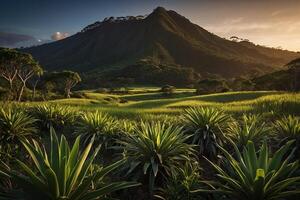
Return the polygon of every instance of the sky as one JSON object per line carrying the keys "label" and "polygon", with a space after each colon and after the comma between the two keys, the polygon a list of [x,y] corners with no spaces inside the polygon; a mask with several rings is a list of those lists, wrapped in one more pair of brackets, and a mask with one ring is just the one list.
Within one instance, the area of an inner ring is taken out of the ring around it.
{"label": "sky", "polygon": [[21,46],[25,46],[62,39],[78,32],[86,26],[96,21],[100,21],[106,17],[113,16],[143,15],[151,13],[158,5],[164,7],[168,10],[173,10],[186,17],[196,24],[222,37],[229,38],[232,36],[237,36],[241,38],[248,39],[254,43],[272,47],[279,47],[285,49],[296,51],[300,51],[300,0],[0,0],[0,46],[14,47]]}

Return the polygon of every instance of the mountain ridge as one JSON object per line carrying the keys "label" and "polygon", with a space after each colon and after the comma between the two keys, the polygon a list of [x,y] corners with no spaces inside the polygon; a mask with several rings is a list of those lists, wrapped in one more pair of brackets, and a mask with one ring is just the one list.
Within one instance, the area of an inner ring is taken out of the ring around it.
{"label": "mountain ridge", "polygon": [[107,69],[122,68],[135,63],[142,59],[152,59],[154,63],[175,64],[184,67],[192,68],[201,74],[212,73],[227,77],[237,76],[249,73],[264,73],[273,71],[280,68],[285,64],[296,57],[300,57],[299,53],[284,50],[272,49],[264,47],[248,42],[235,42],[227,40],[209,32],[203,28],[193,23],[188,19],[174,11],[159,7],[150,14],[143,18],[129,17],[118,21],[111,18],[104,20],[92,28],[87,29],[90,25],[84,28],[81,32],[59,41],[35,47],[27,48],[22,50],[30,53],[43,65],[49,70],[57,70],[68,69],[83,72],[100,72]]}

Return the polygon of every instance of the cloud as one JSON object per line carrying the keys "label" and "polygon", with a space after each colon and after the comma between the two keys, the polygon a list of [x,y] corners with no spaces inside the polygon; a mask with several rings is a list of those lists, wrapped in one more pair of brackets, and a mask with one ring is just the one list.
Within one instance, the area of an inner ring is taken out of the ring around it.
{"label": "cloud", "polygon": [[235,24],[241,23],[244,19],[243,17],[238,17],[236,18],[228,19],[224,21],[224,24],[230,25]]}
{"label": "cloud", "polygon": [[51,39],[56,41],[59,40],[63,39],[69,36],[69,33],[65,32],[64,33],[60,32],[54,32],[56,33],[52,34]]}
{"label": "cloud", "polygon": [[286,11],[284,10],[276,10],[272,12],[271,15],[272,17],[279,16],[283,14],[285,14]]}
{"label": "cloud", "polygon": [[14,33],[0,32],[0,46],[7,47],[13,47],[17,45],[19,43],[31,41],[35,41],[36,39],[33,37],[29,35],[18,34]]}

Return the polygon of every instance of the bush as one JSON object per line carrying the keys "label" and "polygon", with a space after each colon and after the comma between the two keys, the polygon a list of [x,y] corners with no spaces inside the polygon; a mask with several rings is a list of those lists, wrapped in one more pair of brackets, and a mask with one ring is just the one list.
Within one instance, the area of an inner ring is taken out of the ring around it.
{"label": "bush", "polygon": [[113,144],[116,138],[117,132],[117,126],[118,122],[117,122],[111,117],[106,114],[97,111],[95,112],[87,112],[82,114],[75,128],[75,134],[82,137],[84,141],[84,144],[88,144],[92,137],[95,137],[95,142],[98,146],[99,144],[104,145],[105,149]]}
{"label": "bush", "polygon": [[38,123],[40,127],[40,129],[44,131],[48,131],[52,127],[55,129],[62,129],[67,127],[71,125],[74,121],[77,116],[73,110],[69,107],[68,106],[50,105],[42,105],[31,108],[29,111],[33,116],[39,120]]}
{"label": "bush", "polygon": [[37,129],[35,125],[37,121],[37,120],[21,111],[22,110],[15,110],[10,108],[6,110],[2,109],[0,111],[0,152],[4,153],[4,157],[2,159],[2,154],[0,154],[0,157],[2,160],[7,159],[8,155],[12,156],[17,154],[20,153],[20,141],[28,137],[30,137],[37,133]]}
{"label": "bush", "polygon": [[281,143],[280,145],[281,145],[290,140],[295,140],[295,142],[291,149],[296,148],[296,155],[299,160],[300,156],[300,122],[299,118],[295,117],[288,115],[290,116],[284,117],[274,122],[274,130],[276,134],[277,139],[282,142]]}
{"label": "bush", "polygon": [[228,136],[232,139],[239,149],[243,149],[247,144],[249,140],[253,141],[256,146],[260,146],[263,140],[267,139],[267,137],[270,133],[270,129],[262,119],[261,116],[257,115],[244,115],[243,114],[241,122],[236,121],[230,122],[226,132]]}
{"label": "bush", "polygon": [[199,195],[198,193],[194,193],[193,191],[200,187],[203,188],[208,188],[205,184],[201,182],[200,169],[199,164],[200,163],[197,162],[193,163],[189,163],[185,165],[182,166],[179,170],[177,174],[173,175],[168,179],[164,185],[164,187],[159,190],[159,195],[156,195],[158,198],[166,200],[196,200],[207,199],[203,194]]}
{"label": "bush", "polygon": [[165,95],[171,95],[176,91],[176,87],[168,85],[166,85],[161,88],[161,92]]}
{"label": "bush", "polygon": [[107,88],[99,88],[94,91],[97,93],[109,93],[110,90]]}
{"label": "bush", "polygon": [[226,92],[230,90],[230,89],[227,84],[225,80],[215,78],[217,79],[204,79],[200,81],[199,82],[198,84],[196,93],[201,95],[202,94],[218,93],[222,92]]}
{"label": "bush", "polygon": [[212,108],[196,107],[191,107],[184,110],[183,116],[184,120],[185,128],[187,132],[192,134],[192,144],[197,145],[200,155],[204,155],[211,158],[216,158],[218,151],[218,146],[222,146],[225,140],[225,137],[222,130],[224,130],[227,124],[230,120],[230,116],[226,114],[222,111]]}
{"label": "bush", "polygon": [[285,157],[293,142],[294,141],[289,142],[273,154],[273,158],[269,156],[269,150],[265,142],[262,146],[261,146],[258,156],[256,152],[253,142],[249,141],[241,154],[234,142],[233,145],[235,149],[236,159],[228,152],[222,148],[221,149],[225,156],[223,164],[221,167],[208,160],[213,167],[218,173],[217,175],[219,182],[215,182],[216,191],[220,192],[232,199],[236,199],[251,200],[255,199],[260,200],[285,199],[290,196],[296,196],[300,192],[296,185],[300,183],[300,177],[296,175],[296,171],[299,170],[299,166],[298,162],[289,162],[291,156]]}
{"label": "bush", "polygon": [[80,137],[77,138],[73,146],[70,147],[65,137],[63,135],[59,140],[51,127],[51,146],[50,151],[46,151],[44,146],[40,146],[35,140],[33,144],[28,141],[24,141],[22,142],[34,164],[34,169],[30,166],[19,160],[16,160],[17,167],[21,169],[21,173],[9,168],[0,169],[0,174],[7,176],[17,183],[23,190],[25,199],[39,199],[50,200],[55,199],[90,200],[98,198],[101,198],[114,191],[139,185],[134,183],[116,182],[104,184],[104,178],[110,171],[114,170],[124,163],[123,161],[119,161],[107,167],[94,167],[93,162],[96,157],[100,147],[90,154],[94,139],[93,137],[86,148],[82,150],[82,154],[79,148],[80,141]]}
{"label": "bush", "polygon": [[128,167],[127,175],[131,174],[131,175],[141,179],[145,175],[147,175],[150,194],[153,194],[153,191],[157,177],[167,177],[177,172],[182,165],[190,161],[190,157],[193,153],[192,147],[184,142],[190,137],[182,133],[182,128],[171,126],[167,126],[163,123],[158,122],[156,123],[147,123],[141,122],[140,126],[135,128],[135,134],[128,134],[124,141],[119,141],[124,148],[124,159],[127,159]]}

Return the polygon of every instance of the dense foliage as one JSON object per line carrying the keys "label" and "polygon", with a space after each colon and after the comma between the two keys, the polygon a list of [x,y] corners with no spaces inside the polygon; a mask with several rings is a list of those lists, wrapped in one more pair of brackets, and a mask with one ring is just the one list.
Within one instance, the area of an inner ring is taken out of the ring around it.
{"label": "dense foliage", "polygon": [[108,173],[121,165],[123,161],[116,162],[110,166],[104,167],[96,167],[92,165],[98,153],[100,146],[93,152],[90,152],[95,138],[92,138],[86,148],[80,152],[80,137],[77,138],[73,146],[70,147],[65,137],[63,135],[59,140],[51,128],[50,150],[46,151],[44,146],[40,146],[34,139],[32,143],[27,140],[22,141],[22,142],[34,164],[35,169],[33,169],[25,163],[17,159],[15,161],[17,166],[22,172],[21,174],[14,169],[3,169],[0,173],[10,178],[17,183],[23,190],[25,199],[41,199],[50,200],[57,199],[88,200],[97,199],[105,196],[113,191],[135,186],[138,185],[134,183],[116,182],[104,184],[104,178]]}
{"label": "dense foliage", "polygon": [[185,143],[189,137],[183,133],[181,128],[174,126],[168,126],[163,123],[151,123],[141,122],[140,126],[136,128],[134,134],[128,135],[125,140],[120,142],[124,148],[124,159],[126,159],[129,164],[127,174],[136,173],[140,179],[143,175],[147,176],[150,193],[152,194],[154,189],[156,180],[158,176],[169,176],[174,175],[183,164],[190,161],[193,153],[192,146]]}
{"label": "dense foliage", "polygon": [[[265,94],[244,92],[238,98],[252,107],[252,112],[261,114],[238,114],[243,112],[232,112],[236,103],[223,103],[217,108],[206,102],[206,107],[189,107],[182,112],[178,107],[187,105],[174,99],[168,99],[147,101],[143,104],[129,103],[129,108],[118,106],[116,110],[109,107],[100,108],[96,103],[88,107],[84,104],[80,107],[48,103],[40,105],[28,104],[11,104],[0,111],[1,158],[0,171],[0,199],[28,200],[33,195],[46,199],[76,198],[72,195],[89,199],[109,198],[130,199],[144,199],[159,198],[169,200],[184,199],[188,200],[199,199],[275,199],[279,197],[286,198],[286,195],[299,193],[299,156],[299,117],[290,115],[279,115],[285,113],[297,113],[297,103],[288,99],[289,95],[274,103],[270,97],[261,97]],[[201,100],[229,102],[237,99],[237,94],[228,93],[222,94],[201,96]],[[144,109],[147,113],[137,112],[133,106],[146,107],[152,104],[162,105],[167,102],[171,107],[167,109],[163,107],[162,112],[169,111],[168,115],[160,113],[156,110]],[[78,176],[71,185],[73,170],[78,169]],[[75,166],[68,163],[76,150]],[[57,137],[52,128],[58,129],[61,135]],[[142,95],[132,95],[132,98],[146,98]],[[131,182],[122,182],[127,180],[139,182],[141,186]],[[259,97],[259,100],[246,100]],[[189,96],[186,101],[193,102]],[[97,146],[102,145],[101,152]],[[113,169],[115,173],[107,173]],[[138,186],[132,189],[126,187]],[[113,191],[122,188],[126,190]],[[155,94],[162,97],[161,93]],[[177,115],[179,109],[181,115]],[[55,163],[61,163],[58,167]],[[68,99],[64,101],[75,101]],[[285,100],[289,100],[288,105]]]}
{"label": "dense foliage", "polygon": [[290,162],[290,156],[285,157],[293,141],[290,141],[279,149],[270,157],[269,150],[265,142],[261,147],[258,156],[253,143],[251,140],[247,145],[241,153],[233,142],[233,145],[235,149],[235,157],[226,150],[222,148],[221,149],[225,157],[221,166],[208,160],[213,167],[218,172],[217,176],[220,181],[215,183],[218,192],[220,192],[232,199],[240,199],[251,200],[255,199],[260,200],[283,199],[290,196],[295,196],[300,193],[300,189],[296,186],[300,184],[300,177],[296,173],[299,168],[299,162]]}
{"label": "dense foliage", "polygon": [[199,151],[199,155],[205,155],[211,158],[216,157],[218,152],[218,146],[223,145],[225,137],[222,130],[224,129],[227,123],[230,119],[229,115],[226,114],[222,111],[215,109],[211,108],[197,107],[189,108],[184,111],[183,115],[185,123],[186,131],[192,134],[192,143],[197,145]]}

